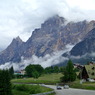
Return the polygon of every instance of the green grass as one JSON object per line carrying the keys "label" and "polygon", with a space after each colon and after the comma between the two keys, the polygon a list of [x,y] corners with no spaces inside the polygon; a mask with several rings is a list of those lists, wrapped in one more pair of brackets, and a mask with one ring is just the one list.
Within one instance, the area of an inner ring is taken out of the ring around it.
{"label": "green grass", "polygon": [[95,83],[87,82],[80,84],[80,80],[76,80],[75,82],[69,83],[70,87],[73,88],[84,89],[91,90],[95,90]]}
{"label": "green grass", "polygon": [[30,94],[22,91],[12,90],[13,95],[28,95]]}
{"label": "green grass", "polygon": [[[17,85],[13,85],[12,89],[14,89],[12,91],[13,95],[26,95],[33,94],[42,93],[50,91],[52,91],[52,89],[44,87],[37,85],[31,85],[19,84],[15,84]],[[50,94],[53,95],[55,94]]]}
{"label": "green grass", "polygon": [[[40,84],[38,83],[51,84],[55,84],[60,82],[60,77],[61,77],[64,75],[60,73],[57,74],[55,73],[51,74],[47,74],[43,75],[37,79],[32,78],[20,79],[14,79],[13,78],[12,83],[37,83]],[[78,79],[75,81],[67,84],[72,88],[77,88],[82,89],[95,90],[95,83],[88,82],[81,84],[80,85],[80,80]]]}
{"label": "green grass", "polygon": [[57,74],[55,73],[51,74],[47,74],[43,75],[37,79],[31,78],[18,79],[14,79],[13,78],[12,83],[38,83],[51,84],[55,84],[59,82],[60,82],[60,77],[64,76],[60,73]]}

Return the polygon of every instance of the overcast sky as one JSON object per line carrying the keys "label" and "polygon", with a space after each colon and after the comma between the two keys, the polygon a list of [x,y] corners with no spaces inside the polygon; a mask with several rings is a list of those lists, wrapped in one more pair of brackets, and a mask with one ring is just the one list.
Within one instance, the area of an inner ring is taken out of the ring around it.
{"label": "overcast sky", "polygon": [[5,48],[11,43],[12,39],[18,36],[20,36],[23,41],[26,41],[31,35],[33,30],[36,28],[40,27],[41,23],[42,23],[48,18],[56,14],[59,14],[59,16],[63,16],[64,17],[70,21],[75,21],[87,19],[88,20],[94,20],[95,18],[95,0],[0,0],[0,48]]}

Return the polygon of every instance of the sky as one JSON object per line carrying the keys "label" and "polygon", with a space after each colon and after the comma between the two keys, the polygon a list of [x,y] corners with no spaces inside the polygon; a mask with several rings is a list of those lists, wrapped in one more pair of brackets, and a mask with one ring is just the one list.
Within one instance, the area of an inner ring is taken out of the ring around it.
{"label": "sky", "polygon": [[69,21],[81,21],[86,19],[87,20],[95,20],[95,0],[0,0],[0,49],[4,49],[11,43],[12,39],[18,37],[16,36],[20,36],[23,41],[25,41],[32,35],[32,31],[36,28],[40,28],[42,23],[50,17],[57,14],[60,16],[64,17]]}

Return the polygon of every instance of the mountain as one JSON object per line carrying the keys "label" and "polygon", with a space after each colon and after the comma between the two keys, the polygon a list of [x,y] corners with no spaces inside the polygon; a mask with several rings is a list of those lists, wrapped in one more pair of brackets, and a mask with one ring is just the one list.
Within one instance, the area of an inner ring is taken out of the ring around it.
{"label": "mountain", "polygon": [[41,56],[45,56],[46,54],[50,54],[57,51],[64,50],[66,47],[66,45],[71,44],[75,45],[76,44],[83,40],[84,40],[84,39],[89,32],[94,28],[95,28],[95,21],[93,21],[87,22],[86,20],[78,22],[68,22],[65,18],[61,17],[60,18],[58,15],[54,16],[45,21],[41,26],[41,28],[37,29],[34,30],[30,38],[25,42],[23,42],[18,36],[15,40],[14,38],[12,42],[1,54],[0,52],[0,64],[3,64],[10,61],[13,62],[20,62],[21,60],[22,55],[25,59],[29,58],[33,55],[35,55],[39,57]]}
{"label": "mountain", "polygon": [[20,52],[19,54],[20,48],[22,46],[23,42],[20,38],[21,37],[18,37],[14,39],[13,40],[9,46],[3,51],[0,53],[0,63],[10,62],[8,61],[12,62],[10,61],[14,62],[18,62],[20,59],[19,60],[20,56]]}
{"label": "mountain", "polygon": [[84,39],[85,35],[92,29],[95,27],[95,23],[94,21],[92,22],[83,21],[81,22],[71,22],[67,23],[67,22],[64,18],[57,16],[55,16],[51,18],[44,22],[41,26],[41,28],[37,29],[34,30],[32,35],[26,43],[25,43],[23,51],[24,51],[24,57],[30,57],[34,54],[38,56],[43,56],[47,54],[52,54],[50,53],[54,52],[61,50],[64,50],[66,45],[69,44],[75,44],[79,42],[79,41]]}
{"label": "mountain", "polygon": [[65,57],[70,57],[68,58],[73,59],[71,60],[75,63],[79,63],[84,64],[88,62],[93,61],[95,62],[95,28],[90,31],[90,32],[86,34],[85,38],[74,46],[71,51],[68,52],[63,54],[62,56]]}
{"label": "mountain", "polygon": [[82,56],[88,53],[89,54],[93,53],[94,51],[95,53],[95,28],[91,30],[86,36],[84,40],[75,45],[71,51],[70,52],[71,55],[74,56]]}

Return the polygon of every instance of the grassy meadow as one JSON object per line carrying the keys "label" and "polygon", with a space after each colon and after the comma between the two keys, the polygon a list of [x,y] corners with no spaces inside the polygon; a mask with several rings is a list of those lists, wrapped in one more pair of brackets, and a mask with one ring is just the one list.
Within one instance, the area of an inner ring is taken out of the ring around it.
{"label": "grassy meadow", "polygon": [[91,90],[95,90],[95,82],[85,82],[81,84],[80,85],[80,80],[78,78],[77,80],[71,83],[69,83],[70,87],[73,88],[84,89]]}
{"label": "grassy meadow", "polygon": [[51,84],[55,84],[59,82],[60,82],[60,77],[62,77],[64,75],[60,73],[56,74],[58,73],[53,73],[51,74],[47,74],[43,75],[37,79],[32,78],[28,78],[18,79],[14,79],[10,82],[15,83],[38,83]]}
{"label": "grassy meadow", "polygon": [[[48,84],[54,84],[55,86],[56,83],[60,83],[60,77],[61,77],[64,75],[60,73],[56,74],[58,73],[53,73],[51,74],[47,74],[43,75],[37,79],[31,78],[15,79],[14,79],[10,82],[15,83],[36,83],[41,84],[39,83],[43,84],[41,83]],[[87,82],[80,84],[80,80],[78,79],[76,79],[76,81],[68,83],[65,84],[67,84],[72,88],[85,89],[91,90],[95,90],[95,81],[94,83],[88,82]]]}

